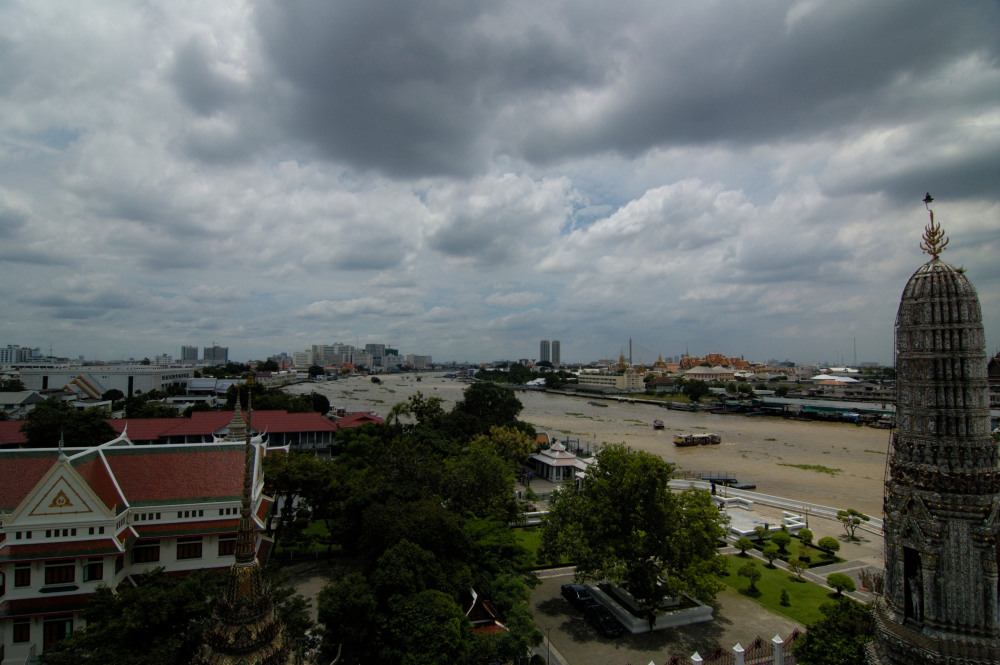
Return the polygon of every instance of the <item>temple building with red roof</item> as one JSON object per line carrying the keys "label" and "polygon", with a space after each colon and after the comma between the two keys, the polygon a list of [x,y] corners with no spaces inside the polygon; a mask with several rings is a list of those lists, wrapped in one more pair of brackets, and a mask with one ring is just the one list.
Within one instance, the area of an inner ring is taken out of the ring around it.
{"label": "temple building with red roof", "polygon": [[[119,586],[152,567],[163,567],[169,573],[230,567],[236,548],[245,477],[245,441],[216,439],[210,442],[134,445],[126,427],[118,437],[97,447],[85,449],[0,449],[0,665],[23,665],[83,623],[78,614],[97,585]],[[270,541],[261,535],[272,501],[263,495],[262,457],[266,448],[259,435],[253,442],[253,458],[250,463],[252,519],[256,554],[264,560]],[[242,418],[223,413],[235,424]],[[259,423],[254,413],[254,430]]]}

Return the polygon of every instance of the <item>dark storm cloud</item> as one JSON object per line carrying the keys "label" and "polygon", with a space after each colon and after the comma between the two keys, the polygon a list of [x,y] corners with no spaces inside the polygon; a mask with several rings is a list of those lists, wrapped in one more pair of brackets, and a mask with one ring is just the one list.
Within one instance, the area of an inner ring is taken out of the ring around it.
{"label": "dark storm cloud", "polygon": [[483,132],[502,107],[520,94],[595,82],[602,72],[592,67],[584,44],[564,42],[538,24],[514,35],[491,33],[486,3],[414,2],[401,0],[394,2],[342,2],[264,3],[258,14],[258,30],[275,69],[294,87],[293,109],[286,120],[293,134],[320,147],[325,153],[364,168],[374,168],[401,175],[469,173],[484,167]]}
{"label": "dark storm cloud", "polygon": [[[978,53],[989,62],[997,56],[1000,11],[995,3],[840,2],[792,5],[786,2],[651,4],[643,11],[569,3],[540,10],[537,5],[460,3],[264,2],[256,24],[273,67],[294,89],[292,109],[285,121],[291,132],[337,159],[398,175],[465,174],[481,170],[492,154],[509,153],[541,163],[609,151],[634,156],[656,146],[722,142],[748,145],[815,133],[836,135],[856,123],[877,124],[920,112],[893,104],[892,85],[908,78],[918,81],[963,57]],[[941,103],[931,94],[925,104]]]}
{"label": "dark storm cloud", "polygon": [[212,70],[210,61],[199,39],[192,39],[185,45],[178,49],[171,73],[171,78],[181,98],[192,110],[202,115],[209,115],[225,107],[237,94],[237,90],[230,80],[217,74]]}

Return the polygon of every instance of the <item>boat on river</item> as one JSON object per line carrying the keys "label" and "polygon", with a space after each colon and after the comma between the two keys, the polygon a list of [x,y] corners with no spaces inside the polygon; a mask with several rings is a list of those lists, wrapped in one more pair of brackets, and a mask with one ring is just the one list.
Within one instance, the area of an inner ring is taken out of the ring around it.
{"label": "boat on river", "polygon": [[721,444],[721,438],[719,434],[703,433],[701,434],[678,434],[674,436],[674,445],[681,447],[685,447],[703,445],[716,445]]}
{"label": "boat on river", "polygon": [[655,419],[652,424],[654,430],[662,430],[666,427],[665,426],[662,420],[658,419]]}
{"label": "boat on river", "polygon": [[608,407],[608,405],[606,402],[594,401],[588,401],[588,404],[593,406],[600,407]]}

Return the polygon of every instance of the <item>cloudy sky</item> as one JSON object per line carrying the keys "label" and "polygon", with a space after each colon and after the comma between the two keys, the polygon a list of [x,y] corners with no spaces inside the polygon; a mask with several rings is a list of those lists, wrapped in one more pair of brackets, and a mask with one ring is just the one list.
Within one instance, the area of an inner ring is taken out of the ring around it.
{"label": "cloudy sky", "polygon": [[442,361],[537,357],[540,338],[561,339],[564,362],[619,356],[632,338],[635,359],[710,352],[811,362],[892,361],[893,322],[906,278],[928,258],[918,247],[927,215],[920,200],[931,191],[935,216],[952,240],[942,258],[965,269],[980,293],[990,355],[1000,346],[1000,3],[985,2],[802,1],[360,0],[107,1],[6,0],[0,10],[0,344],[37,346],[61,355],[108,359],[179,353],[182,344],[227,346],[238,361],[315,344],[383,342]]}

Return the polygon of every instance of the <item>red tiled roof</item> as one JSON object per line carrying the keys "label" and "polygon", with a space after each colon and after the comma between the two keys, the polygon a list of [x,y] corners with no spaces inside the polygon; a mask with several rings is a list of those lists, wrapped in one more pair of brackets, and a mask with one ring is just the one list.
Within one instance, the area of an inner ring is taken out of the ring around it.
{"label": "red tiled roof", "polygon": [[113,511],[118,505],[124,505],[125,501],[115,486],[109,470],[100,455],[96,454],[77,464],[74,468],[95,492],[106,506]]}
{"label": "red tiled roof", "polygon": [[26,617],[69,612],[77,612],[82,610],[90,596],[88,593],[39,597],[0,601],[0,618]]}
{"label": "red tiled roof", "polygon": [[177,418],[136,418],[132,419],[111,419],[107,421],[119,435],[127,429],[127,437],[134,442],[156,441],[162,437],[165,433],[178,426],[181,419]]}
{"label": "red tiled roof", "polygon": [[240,445],[197,447],[178,446],[176,451],[167,446],[152,451],[147,448],[106,448],[105,452],[109,464],[125,496],[131,504],[228,497],[237,497],[242,494],[244,450]]}
{"label": "red tiled roof", "polygon": [[383,418],[367,412],[353,412],[339,418],[337,424],[341,429],[357,427],[371,423],[382,424],[386,423]]}
{"label": "red tiled roof", "polygon": [[29,453],[12,452],[9,454],[5,453],[0,460],[0,509],[15,509],[25,497],[30,493],[45,474],[57,462],[59,451],[54,449],[46,451],[33,451]]}
{"label": "red tiled roof", "polygon": [[120,552],[113,539],[107,538],[81,541],[55,541],[37,542],[29,544],[6,544],[0,548],[0,560],[4,562],[37,560],[41,559],[52,560],[60,558],[72,558],[82,556],[91,556],[101,554],[116,554]]}
{"label": "red tiled roof", "polygon": [[268,497],[263,496],[256,513],[256,517],[259,523],[264,524],[266,523],[267,516],[274,501]]}
{"label": "red tiled roof", "polygon": [[22,445],[28,441],[24,433],[19,430],[25,421],[0,421],[0,446],[13,446]]}
{"label": "red tiled roof", "polygon": [[142,538],[166,537],[192,535],[203,535],[236,532],[239,522],[239,518],[233,517],[228,519],[204,521],[179,522],[160,524],[133,524],[134,528]]}
{"label": "red tiled roof", "polygon": [[[289,413],[283,410],[266,410],[264,411],[254,411],[252,415],[252,425],[255,430],[263,432],[274,432],[334,431],[338,429],[336,424],[318,413]],[[191,418],[175,419],[176,425],[164,434],[171,436],[198,435],[207,435],[226,427],[233,420],[233,412],[205,412],[192,412]]]}

